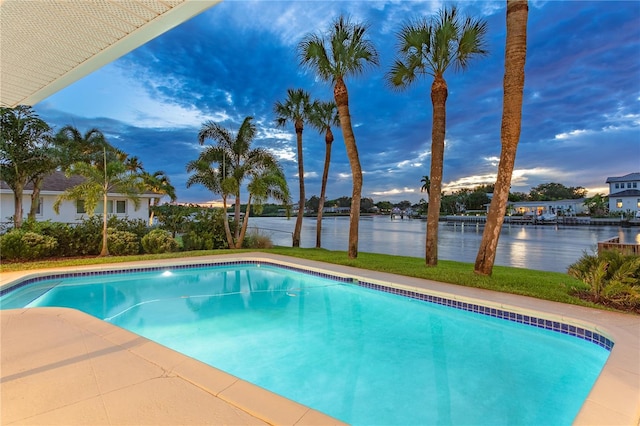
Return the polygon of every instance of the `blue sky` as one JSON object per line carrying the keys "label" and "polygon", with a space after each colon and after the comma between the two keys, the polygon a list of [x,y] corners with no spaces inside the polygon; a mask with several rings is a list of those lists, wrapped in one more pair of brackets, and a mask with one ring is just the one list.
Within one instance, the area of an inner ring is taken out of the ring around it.
{"label": "blue sky", "polygon": [[[299,66],[295,48],[305,34],[324,32],[339,14],[348,14],[353,21],[369,23],[369,35],[380,55],[380,66],[347,81],[352,119],[364,175],[363,196],[379,200],[419,202],[422,176],[429,174],[431,122],[430,79],[420,80],[405,92],[394,92],[382,80],[395,58],[396,33],[407,20],[432,15],[449,2],[379,1],[225,1],[35,105],[36,112],[56,129],[71,123],[83,132],[95,126],[103,131],[113,145],[140,159],[148,172],[166,171],[177,191],[179,202],[202,202],[221,198],[198,186],[187,189],[185,165],[200,154],[197,135],[202,123],[210,119],[235,131],[246,116],[253,116],[260,132],[253,145],[269,148],[282,162],[295,201],[298,193],[294,126],[275,128],[273,104],[285,100],[287,88],[304,88],[316,99],[332,100],[332,88]],[[525,192],[538,184],[553,182],[588,188],[589,194],[608,193],[605,178],[640,171],[640,1],[533,1],[529,3],[528,44],[522,130],[511,190]],[[505,5],[502,1],[465,1],[457,3],[463,14],[487,20],[487,56],[475,59],[465,73],[447,72],[445,76],[449,89],[443,188],[445,192],[494,182],[499,158],[504,65]],[[323,136],[308,126],[303,133],[306,196],[319,195],[325,147]],[[350,170],[340,130],[336,128],[327,197],[351,196]]]}

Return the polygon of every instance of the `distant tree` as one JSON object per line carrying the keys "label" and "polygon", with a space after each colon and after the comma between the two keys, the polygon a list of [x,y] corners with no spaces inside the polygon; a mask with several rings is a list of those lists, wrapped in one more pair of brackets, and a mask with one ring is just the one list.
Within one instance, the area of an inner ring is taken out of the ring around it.
{"label": "distant tree", "polygon": [[387,201],[381,201],[375,204],[380,210],[382,212],[388,212],[392,210],[393,206],[393,205],[391,202]]}
{"label": "distant tree", "polygon": [[320,214],[320,199],[318,196],[314,195],[306,201],[305,206],[306,208],[311,210]]}
{"label": "distant tree", "polygon": [[404,89],[412,85],[418,77],[430,75],[434,78],[431,88],[431,96],[433,111],[431,159],[429,194],[429,208],[427,222],[425,263],[429,266],[437,266],[438,233],[443,171],[443,163],[446,122],[446,102],[448,95],[448,87],[443,75],[451,67],[465,71],[473,57],[487,54],[484,47],[487,25],[485,21],[468,18],[464,19],[458,13],[456,6],[440,10],[438,17],[429,21],[425,19],[404,24],[398,34],[397,59],[385,77],[391,88]]}
{"label": "distant tree", "polygon": [[487,207],[484,206],[490,202],[490,200],[485,191],[476,189],[468,194],[466,198],[466,210],[483,210]]}
{"label": "distant tree", "polygon": [[293,247],[299,247],[300,243],[300,238],[304,213],[305,192],[304,177],[303,154],[303,147],[302,143],[303,137],[304,123],[308,120],[311,113],[311,103],[309,93],[301,89],[287,89],[287,99],[283,102],[277,101],[274,106],[274,111],[276,115],[275,123],[279,127],[285,127],[288,122],[293,123],[296,134],[299,189],[299,198],[297,218],[293,234]]}
{"label": "distant tree", "polygon": [[516,202],[525,201],[529,200],[529,195],[525,193],[521,192],[516,192],[512,193],[510,192],[508,197],[508,201],[511,202]]}
{"label": "distant tree", "polygon": [[544,183],[532,188],[529,197],[532,201],[550,201],[566,199],[575,199],[584,198],[588,191],[582,187],[566,187],[565,185],[558,183]]}
{"label": "distant tree", "polygon": [[378,65],[378,53],[373,44],[366,36],[367,26],[350,22],[345,16],[341,16],[333,22],[331,30],[326,35],[308,34],[299,44],[298,49],[301,65],[314,71],[321,80],[331,82],[333,86],[334,99],[338,109],[343,136],[351,169],[353,185],[351,202],[348,253],[349,258],[357,258],[358,250],[358,232],[362,186],[362,171],[355,138],[351,122],[348,93],[344,78],[361,74],[367,65]]}
{"label": "distant tree", "polygon": [[42,173],[42,162],[47,161],[46,148],[50,142],[51,130],[48,124],[39,117],[30,106],[21,105],[14,108],[0,108],[0,172],[2,180],[4,180],[14,193],[14,211],[13,220],[15,228],[21,228],[23,219],[23,207],[22,203],[24,189],[28,181]]}
{"label": "distant tree", "polygon": [[340,125],[338,111],[335,102],[327,102],[315,101],[312,105],[311,112],[309,119],[309,123],[318,130],[321,134],[324,133],[325,137],[325,158],[321,186],[321,190],[319,202],[317,209],[316,242],[316,248],[321,248],[321,243],[322,219],[324,205],[326,198],[326,190],[328,178],[331,156],[331,149],[334,138],[331,127]]}
{"label": "distant tree", "polygon": [[400,202],[395,204],[395,208],[396,207],[402,210],[405,210],[411,207],[411,202],[407,200],[404,200]]}
{"label": "distant tree", "polygon": [[352,202],[351,198],[344,196],[335,200],[335,202],[338,206],[339,207],[348,207],[352,206]]}
{"label": "distant tree", "polygon": [[373,201],[373,199],[365,197],[361,199],[361,211],[364,212],[370,212],[371,210],[375,205]]}
{"label": "distant tree", "polygon": [[495,259],[498,242],[507,207],[512,175],[514,169],[517,147],[519,141],[521,129],[523,96],[525,80],[525,70],[527,38],[528,0],[507,0],[506,21],[506,34],[503,106],[501,133],[501,153],[494,193],[490,206],[482,238],[474,266],[474,273],[491,276]]}
{"label": "distant tree", "polygon": [[587,208],[590,215],[595,217],[599,216],[600,217],[605,216],[608,212],[608,197],[601,193],[597,193],[592,197],[587,198],[584,200],[584,204]]}
{"label": "distant tree", "polygon": [[421,192],[427,192],[427,196],[429,195],[430,181],[429,177],[428,175],[424,175],[421,180],[421,181],[423,184],[420,189]]}

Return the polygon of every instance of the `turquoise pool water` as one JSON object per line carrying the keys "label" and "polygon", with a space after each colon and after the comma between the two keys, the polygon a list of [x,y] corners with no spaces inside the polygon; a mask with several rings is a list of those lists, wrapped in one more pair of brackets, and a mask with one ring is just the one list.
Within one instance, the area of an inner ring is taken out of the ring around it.
{"label": "turquoise pool water", "polygon": [[570,425],[608,357],[609,351],[584,339],[515,322],[370,289],[347,283],[266,265],[251,264],[162,270],[78,277],[58,276],[51,280],[32,283],[3,295],[0,299],[2,309],[29,306],[59,306],[76,308],[132,331],[265,388],[353,424],[403,424]]}

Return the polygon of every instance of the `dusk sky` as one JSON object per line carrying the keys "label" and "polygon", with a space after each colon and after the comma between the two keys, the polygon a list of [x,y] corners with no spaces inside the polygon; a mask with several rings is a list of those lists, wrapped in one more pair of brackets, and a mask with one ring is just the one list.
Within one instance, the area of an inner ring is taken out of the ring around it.
{"label": "dusk sky", "polygon": [[[368,34],[380,54],[380,66],[348,80],[352,120],[364,176],[363,196],[379,201],[420,201],[421,177],[429,174],[432,112],[430,97],[431,77],[419,80],[405,92],[391,91],[382,79],[395,59],[396,33],[405,21],[432,15],[451,2],[377,1],[225,1],[35,105],[36,112],[57,130],[70,123],[83,132],[95,126],[104,132],[111,143],[142,162],[148,172],[163,170],[168,174],[181,202],[202,202],[221,199],[201,186],[186,188],[186,164],[201,152],[196,136],[203,122],[212,120],[235,132],[245,116],[254,116],[259,133],[253,145],[268,148],[281,160],[295,201],[298,196],[295,133],[292,124],[282,130],[275,127],[274,102],[285,100],[288,88],[303,88],[315,99],[332,100],[332,88],[298,65],[297,44],[306,34],[324,32],[340,13],[369,26]],[[589,195],[608,192],[606,178],[640,171],[640,1],[529,1],[528,44],[522,126],[511,190],[528,193],[537,184],[554,182],[587,188]],[[443,189],[447,194],[461,188],[494,183],[499,159],[505,36],[505,1],[466,1],[456,3],[463,14],[488,21],[486,44],[490,55],[474,59],[466,72],[447,71],[445,75],[449,90]],[[303,134],[306,196],[319,195],[325,148],[324,137],[308,125]],[[334,129],[335,139],[327,194],[329,199],[352,195],[350,170],[340,129]]]}

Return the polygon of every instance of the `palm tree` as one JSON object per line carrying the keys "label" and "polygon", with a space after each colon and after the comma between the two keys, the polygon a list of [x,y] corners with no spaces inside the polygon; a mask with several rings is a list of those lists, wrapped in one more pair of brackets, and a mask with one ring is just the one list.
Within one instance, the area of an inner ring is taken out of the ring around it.
{"label": "palm tree", "polygon": [[501,132],[501,142],[502,146],[497,178],[491,202],[483,235],[474,266],[474,272],[481,275],[491,275],[495,259],[500,231],[504,220],[521,128],[522,108],[525,75],[527,22],[528,16],[528,0],[508,0],[506,14],[507,29],[506,36],[503,110]]}
{"label": "palm tree", "polygon": [[59,213],[60,203],[65,200],[84,200],[84,206],[89,216],[93,215],[99,202],[103,202],[103,223],[101,256],[108,256],[107,230],[108,210],[108,194],[114,192],[122,193],[134,202],[135,207],[139,208],[139,194],[144,190],[140,177],[129,172],[123,162],[118,160],[114,155],[107,155],[107,150],[103,147],[103,164],[92,164],[88,162],[80,161],[74,163],[68,167],[65,173],[67,176],[76,175],[82,176],[86,179],[81,183],[67,190],[58,196],[53,206],[55,212]]}
{"label": "palm tree", "polygon": [[431,183],[428,175],[424,175],[421,180],[421,181],[423,184],[420,189],[420,192],[427,192],[427,196],[429,193],[430,185]]}
{"label": "palm tree", "polygon": [[259,176],[269,170],[279,167],[277,160],[274,155],[262,148],[250,148],[257,131],[252,121],[253,117],[246,117],[235,135],[220,125],[211,121],[205,122],[200,130],[198,138],[201,145],[208,139],[216,141],[216,145],[207,147],[200,155],[197,160],[189,163],[187,167],[187,171],[196,173],[187,181],[188,186],[197,183],[204,185],[213,192],[222,194],[226,218],[227,212],[227,206],[226,201],[229,194],[235,195],[235,207],[234,230],[233,237],[228,229],[228,219],[225,220],[225,230],[230,248],[240,248],[242,244],[240,236],[240,194],[242,183],[246,178]]}
{"label": "palm tree", "polygon": [[0,108],[0,171],[2,178],[12,190],[14,194],[14,212],[13,219],[15,228],[21,228],[23,217],[23,209],[22,204],[24,188],[28,181],[34,179],[34,177],[42,174],[42,165],[46,155],[45,147],[50,143],[50,126],[38,116],[31,107],[21,105],[14,108]]}
{"label": "palm tree", "polygon": [[429,75],[434,78],[431,88],[431,96],[433,112],[429,204],[427,223],[426,248],[426,265],[431,266],[437,265],[437,250],[439,213],[441,202],[445,133],[446,129],[446,102],[448,95],[448,87],[443,75],[450,67],[465,71],[474,55],[484,55],[488,52],[483,48],[487,25],[485,21],[461,18],[456,7],[442,9],[436,17],[430,21],[426,19],[405,24],[398,34],[398,58],[386,76],[387,81],[393,89],[406,89],[419,77]]}
{"label": "palm tree", "polygon": [[372,65],[379,65],[378,53],[373,44],[366,36],[367,26],[351,22],[348,18],[341,16],[332,23],[331,30],[325,35],[310,34],[305,36],[298,46],[299,57],[301,65],[314,71],[321,80],[329,82],[333,85],[334,100],[338,109],[343,136],[351,168],[353,183],[349,233],[348,254],[349,258],[356,258],[358,253],[358,229],[360,213],[360,204],[362,188],[362,172],[354,133],[352,127],[349,106],[348,90],[345,81],[345,77],[361,75],[366,67]]}
{"label": "palm tree", "polygon": [[94,165],[101,165],[103,161],[103,150],[105,149],[111,154],[119,151],[108,143],[104,135],[99,129],[95,128],[89,129],[83,134],[75,127],[69,125],[62,128],[56,135],[56,144],[62,151],[62,168],[65,169],[74,163],[82,161],[90,163]]}
{"label": "palm tree", "polygon": [[320,133],[325,135],[325,156],[324,167],[321,186],[321,190],[317,216],[316,239],[316,248],[321,248],[321,243],[322,220],[324,204],[326,200],[326,191],[331,155],[331,149],[334,138],[331,128],[333,126],[339,126],[340,122],[336,104],[332,101],[326,102],[315,101],[312,105],[311,109],[311,113],[309,117],[309,124],[316,128]]}
{"label": "palm tree", "polygon": [[300,247],[300,237],[304,213],[305,201],[304,168],[303,163],[303,157],[302,136],[304,128],[304,123],[308,118],[311,106],[310,99],[310,95],[302,89],[287,89],[287,99],[283,102],[277,101],[274,106],[274,111],[276,115],[276,123],[277,127],[283,127],[289,122],[293,122],[296,134],[299,183],[299,209],[293,235],[293,247]]}
{"label": "palm tree", "polygon": [[[153,203],[152,208],[158,206],[163,196],[169,196],[172,203],[175,202],[177,198],[175,188],[171,183],[169,178],[164,171],[157,171],[151,175],[147,172],[142,172],[141,176],[145,186],[149,190],[159,195],[153,198]],[[149,226],[153,225],[154,213],[153,209],[150,209]]]}

